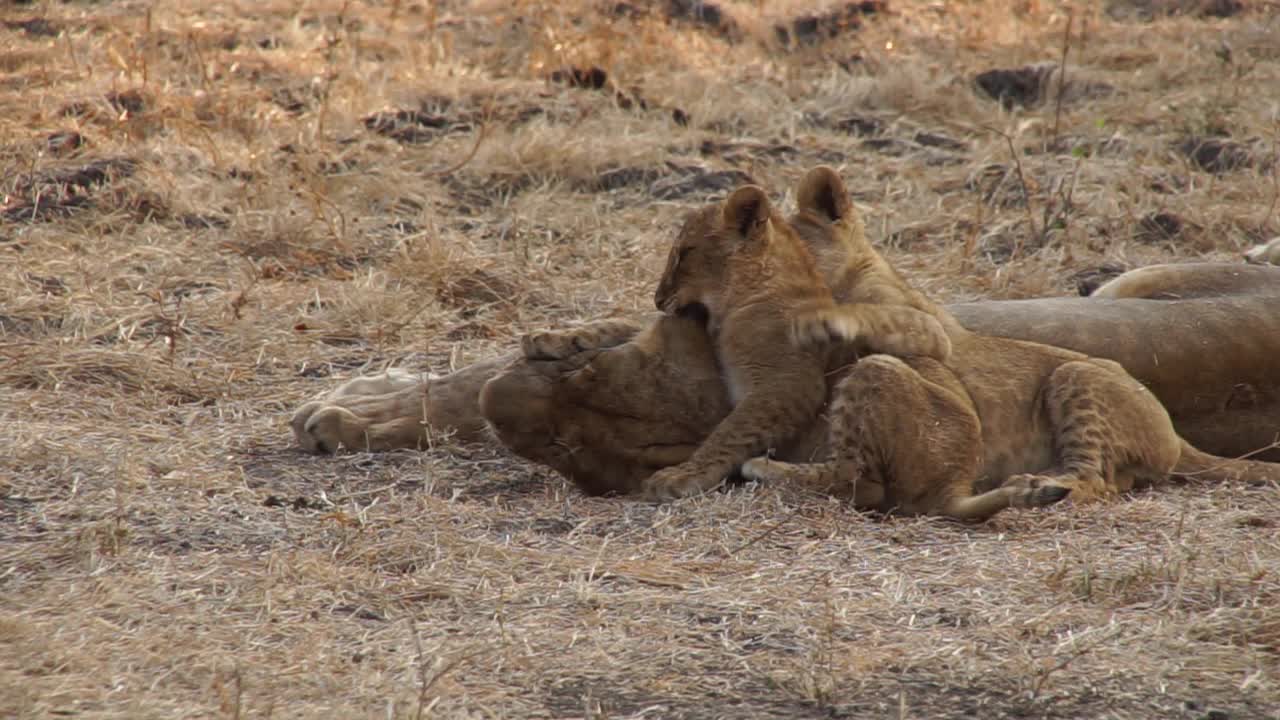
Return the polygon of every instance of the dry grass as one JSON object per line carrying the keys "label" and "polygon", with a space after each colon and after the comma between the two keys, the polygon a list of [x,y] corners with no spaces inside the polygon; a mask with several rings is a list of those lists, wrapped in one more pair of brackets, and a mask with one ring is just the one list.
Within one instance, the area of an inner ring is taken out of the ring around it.
{"label": "dry grass", "polygon": [[[773,26],[815,9],[809,2],[724,3],[718,27],[688,16],[617,18],[586,2],[125,2],[8,4],[0,9],[0,482],[0,715],[24,717],[967,717],[1280,718],[1280,546],[1276,490],[1186,485],[1106,506],[1009,513],[982,527],[872,518],[770,489],[739,490],[665,507],[581,497],[555,476],[486,447],[313,459],[292,449],[285,420],[298,403],[351,374],[395,364],[441,372],[505,348],[519,330],[646,308],[676,212],[749,176],[783,193],[814,163],[839,163],[889,257],[945,300],[1072,293],[1077,272],[1177,259],[1225,258],[1280,232],[1275,172],[1280,25],[1271,2],[1226,19],[1197,14],[1229,3],[1116,3],[1077,8],[1064,82],[1057,72],[1068,15],[1054,2],[892,3],[820,44],[782,48]],[[1048,100],[1006,107],[974,89],[978,72],[1050,62],[1029,86]],[[600,91],[546,82],[547,73],[572,65],[608,72]],[[1190,12],[1144,24],[1136,16],[1175,4]]]}

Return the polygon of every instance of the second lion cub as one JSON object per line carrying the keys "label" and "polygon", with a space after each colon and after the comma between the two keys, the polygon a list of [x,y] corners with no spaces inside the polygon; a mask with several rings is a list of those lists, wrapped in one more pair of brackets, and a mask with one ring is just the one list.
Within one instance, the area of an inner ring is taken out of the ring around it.
{"label": "second lion cub", "polygon": [[[677,313],[697,305],[707,310],[708,327],[733,408],[686,462],[659,471],[644,481],[645,492],[650,498],[664,500],[710,490],[745,460],[785,441],[807,427],[820,411],[827,397],[826,373],[835,345],[795,342],[790,319],[835,310],[834,300],[806,244],[786,220],[776,213],[762,188],[747,185],[735,191],[723,202],[691,213],[680,230],[655,295],[655,305],[666,313]],[[935,318],[908,307],[876,306],[844,307],[836,334],[859,340],[877,351],[907,355],[928,354],[945,357],[951,347]]]}

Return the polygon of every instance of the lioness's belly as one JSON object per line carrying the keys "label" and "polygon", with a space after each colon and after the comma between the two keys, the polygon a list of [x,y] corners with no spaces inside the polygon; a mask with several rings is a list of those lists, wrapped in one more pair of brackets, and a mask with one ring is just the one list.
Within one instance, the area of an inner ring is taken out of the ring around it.
{"label": "lioness's belly", "polygon": [[[964,326],[979,333],[1049,344],[1117,362],[1152,391],[1168,411],[1179,434],[1201,450],[1224,456],[1240,456],[1271,445],[1280,433],[1280,297],[1235,297],[1185,300],[1054,298],[1031,300],[966,303],[947,306]],[[1280,448],[1256,454],[1255,459],[1280,461]]]}

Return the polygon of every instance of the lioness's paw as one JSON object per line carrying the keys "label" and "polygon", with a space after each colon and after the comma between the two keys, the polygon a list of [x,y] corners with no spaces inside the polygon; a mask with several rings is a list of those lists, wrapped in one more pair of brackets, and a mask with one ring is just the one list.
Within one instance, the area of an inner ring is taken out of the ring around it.
{"label": "lioness's paw", "polygon": [[313,453],[335,453],[340,446],[348,445],[344,438],[363,436],[365,423],[354,414],[344,408],[328,404],[322,401],[314,401],[304,405],[294,414],[290,424],[298,443],[307,451]]}
{"label": "lioness's paw", "polygon": [[522,335],[520,339],[522,353],[527,360],[561,360],[586,349],[585,345],[580,341],[580,335],[570,332],[544,331]]}
{"label": "lioness's paw", "polygon": [[1244,253],[1245,260],[1250,263],[1257,264],[1269,264],[1280,265],[1280,237],[1276,237],[1263,244],[1254,247]]}
{"label": "lioness's paw", "polygon": [[720,484],[723,478],[699,471],[686,469],[682,466],[673,466],[657,471],[642,482],[642,492],[646,499],[656,502],[665,502],[702,493],[711,490]]}
{"label": "lioness's paw", "polygon": [[322,452],[311,437],[306,433],[305,426],[312,415],[326,404],[321,401],[311,401],[300,407],[290,419],[290,426],[298,442],[306,451],[314,453]]}

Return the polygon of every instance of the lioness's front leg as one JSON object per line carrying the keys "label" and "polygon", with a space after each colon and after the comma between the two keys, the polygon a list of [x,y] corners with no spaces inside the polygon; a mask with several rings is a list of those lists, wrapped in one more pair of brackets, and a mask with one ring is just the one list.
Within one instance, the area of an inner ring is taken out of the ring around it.
{"label": "lioness's front leg", "polygon": [[533,360],[564,359],[586,350],[622,345],[636,335],[641,326],[625,320],[604,320],[565,330],[530,334],[521,338],[522,352],[477,363],[443,377],[432,378],[394,368],[382,374],[351,379],[317,401],[308,402],[296,411],[289,424],[302,448],[312,453],[332,453],[341,448],[362,451],[383,451],[395,449],[418,449],[429,446],[435,437],[449,436],[466,442],[485,438],[485,421],[477,402],[484,384],[521,357]]}
{"label": "lioness's front leg", "polygon": [[333,453],[341,447],[359,451],[382,451],[396,449],[415,449],[428,446],[435,436],[451,436],[455,439],[469,441],[484,438],[485,426],[477,401],[483,385],[519,356],[508,355],[474,364],[443,377],[429,378],[402,370],[392,370],[380,375],[356,378],[342,385],[319,400],[306,403],[296,411],[290,423],[296,439],[306,451],[318,453]]}
{"label": "lioness's front leg", "polygon": [[418,374],[399,369],[391,369],[380,375],[357,377],[338,387],[321,400],[306,403],[296,411],[290,423],[297,440],[305,450],[315,453],[335,453],[339,448],[380,450],[416,446],[424,411],[428,379]]}

